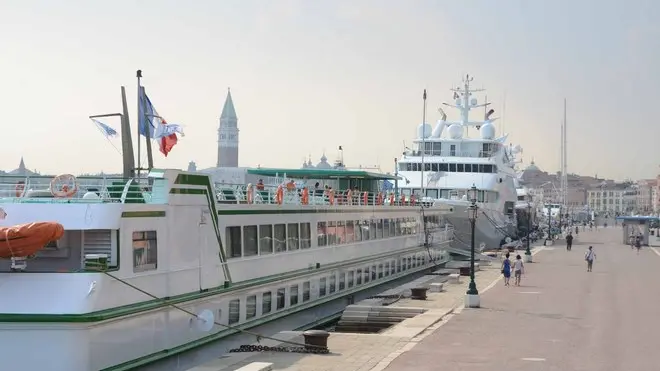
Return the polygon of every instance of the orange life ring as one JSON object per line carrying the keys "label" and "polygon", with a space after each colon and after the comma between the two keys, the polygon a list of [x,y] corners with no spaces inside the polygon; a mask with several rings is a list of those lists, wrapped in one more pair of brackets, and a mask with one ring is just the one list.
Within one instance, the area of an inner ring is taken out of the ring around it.
{"label": "orange life ring", "polygon": [[415,197],[416,196],[412,195],[410,197],[410,205],[414,206],[415,204]]}
{"label": "orange life ring", "polygon": [[[54,197],[61,198],[67,198],[71,197],[77,193],[78,189],[78,185],[75,176],[68,174],[62,174],[57,176],[51,180],[49,189],[51,193]],[[60,190],[57,189],[57,183],[68,181],[74,186],[70,189],[68,184],[63,184]]]}
{"label": "orange life ring", "polygon": [[352,191],[349,189],[348,189],[345,194],[346,200],[345,204],[350,205],[352,204]]}
{"label": "orange life ring", "polygon": [[304,187],[302,193],[302,204],[307,205],[309,202],[309,191],[307,187]]}
{"label": "orange life ring", "polygon": [[390,193],[389,202],[392,207],[395,203],[395,196],[394,192],[392,192]]}
{"label": "orange life ring", "polygon": [[384,197],[382,192],[379,192],[377,196],[377,205],[382,205],[383,203],[383,199]]}
{"label": "orange life ring", "polygon": [[253,203],[254,193],[253,187],[251,183],[250,183],[247,185],[246,194],[247,192],[246,197],[248,205]]}
{"label": "orange life ring", "polygon": [[282,185],[279,185],[276,192],[275,199],[277,204],[281,205],[283,202],[283,195],[284,193]]}
{"label": "orange life ring", "polygon": [[16,193],[16,197],[20,197],[22,196],[25,189],[25,184],[21,182],[19,182],[18,184],[17,182],[15,189]]}
{"label": "orange life ring", "polygon": [[328,195],[329,204],[332,205],[334,205],[334,199],[335,201],[334,194],[334,190],[329,190]]}
{"label": "orange life ring", "polygon": [[364,192],[363,195],[363,205],[368,205],[368,192]]}

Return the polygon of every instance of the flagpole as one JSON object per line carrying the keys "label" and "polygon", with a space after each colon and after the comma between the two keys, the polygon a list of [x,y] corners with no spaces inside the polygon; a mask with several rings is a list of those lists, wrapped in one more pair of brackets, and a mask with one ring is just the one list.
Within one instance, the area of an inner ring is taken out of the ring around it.
{"label": "flagpole", "polygon": [[138,118],[136,128],[137,126],[137,163],[136,174],[137,178],[140,178],[141,168],[141,142],[140,138],[141,132],[141,123],[143,118],[139,116],[143,113],[142,96],[141,87],[141,82],[140,82],[142,75],[142,71],[138,69],[136,73],[137,81],[137,88],[138,110]]}
{"label": "flagpole", "polygon": [[[151,170],[153,167],[153,157],[150,138],[151,130],[151,118],[147,117],[146,113],[144,109],[144,99],[143,88],[141,85],[142,71],[138,69],[136,76],[137,76],[138,94],[138,103],[139,111],[143,115],[138,121],[138,133],[140,133],[140,126],[139,124],[141,119],[147,125],[145,129],[145,137],[147,157],[147,171]],[[138,139],[138,165],[141,161],[140,154],[140,143]],[[137,168],[140,168],[139,164]]]}
{"label": "flagpole", "polygon": [[421,194],[420,201],[425,196],[424,185],[424,176],[425,168],[424,157],[426,149],[425,145],[426,129],[426,104],[427,94],[426,89],[424,89],[423,96],[423,111],[422,134],[422,144],[421,167]]}

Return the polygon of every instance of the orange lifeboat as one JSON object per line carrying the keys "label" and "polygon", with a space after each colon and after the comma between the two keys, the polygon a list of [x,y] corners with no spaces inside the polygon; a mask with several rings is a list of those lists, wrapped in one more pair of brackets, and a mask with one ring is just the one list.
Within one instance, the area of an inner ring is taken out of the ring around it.
{"label": "orange lifeboat", "polygon": [[57,240],[62,237],[64,233],[64,229],[61,224],[54,222],[36,222],[7,227],[0,227],[0,258],[22,257],[26,257],[31,255],[42,249],[47,243]]}

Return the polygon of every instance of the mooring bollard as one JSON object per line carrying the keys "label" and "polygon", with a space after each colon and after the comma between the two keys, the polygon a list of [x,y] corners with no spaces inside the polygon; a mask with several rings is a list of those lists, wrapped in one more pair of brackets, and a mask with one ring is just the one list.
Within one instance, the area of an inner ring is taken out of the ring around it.
{"label": "mooring bollard", "polygon": [[328,332],[321,330],[308,330],[303,332],[305,348],[309,350],[323,348],[327,349],[327,340],[330,334]]}
{"label": "mooring bollard", "polygon": [[426,294],[428,289],[426,288],[412,288],[411,291],[411,299],[416,300],[426,300],[427,296]]}

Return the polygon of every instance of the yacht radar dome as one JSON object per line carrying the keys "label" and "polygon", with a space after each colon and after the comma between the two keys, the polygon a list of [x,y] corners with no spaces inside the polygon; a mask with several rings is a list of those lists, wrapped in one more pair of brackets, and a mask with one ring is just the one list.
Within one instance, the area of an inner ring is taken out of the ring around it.
{"label": "yacht radar dome", "polygon": [[478,100],[476,98],[472,98],[470,102],[471,106],[473,106],[473,107],[477,106],[478,102]]}
{"label": "yacht radar dome", "polygon": [[417,129],[417,134],[418,138],[428,138],[431,136],[432,132],[432,128],[430,124],[426,123],[422,124],[420,124]]}
{"label": "yacht radar dome", "polygon": [[490,140],[494,139],[495,135],[495,128],[493,124],[489,122],[487,122],[481,126],[480,131],[479,129],[482,139]]}
{"label": "yacht radar dome", "polygon": [[450,138],[453,139],[461,139],[463,135],[463,128],[461,125],[457,124],[453,124],[448,127],[448,133]]}

